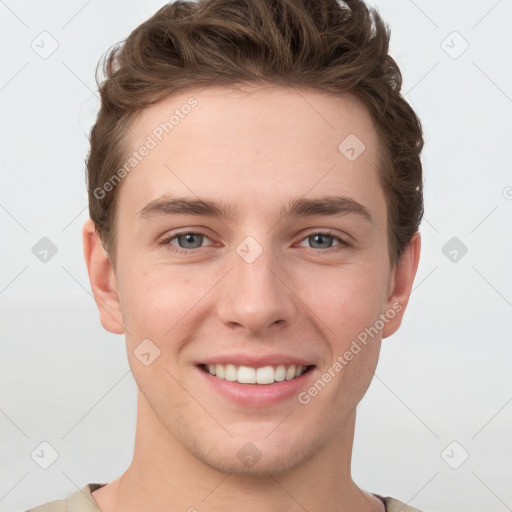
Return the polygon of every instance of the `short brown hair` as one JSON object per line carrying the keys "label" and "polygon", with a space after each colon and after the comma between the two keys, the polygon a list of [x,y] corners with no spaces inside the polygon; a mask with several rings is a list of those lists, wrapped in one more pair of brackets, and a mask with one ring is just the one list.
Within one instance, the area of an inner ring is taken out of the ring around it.
{"label": "short brown hair", "polygon": [[402,77],[396,61],[388,54],[390,30],[375,8],[368,8],[362,0],[205,0],[186,1],[178,0],[164,6],[132,32],[126,40],[110,49],[103,60],[104,82],[97,81],[101,98],[101,107],[90,137],[90,150],[87,160],[89,212],[104,247],[115,267],[116,239],[116,207],[120,186],[112,187],[106,194],[102,186],[110,181],[126,160],[127,151],[126,142],[130,123],[141,110],[176,93],[200,86],[217,85],[233,86],[243,84],[302,87],[337,95],[349,93],[358,98],[367,108],[375,124],[381,146],[379,177],[386,197],[389,253],[390,262],[396,263],[419,227],[423,214],[423,188],[420,155],[423,145],[423,136],[420,121],[401,93]]}

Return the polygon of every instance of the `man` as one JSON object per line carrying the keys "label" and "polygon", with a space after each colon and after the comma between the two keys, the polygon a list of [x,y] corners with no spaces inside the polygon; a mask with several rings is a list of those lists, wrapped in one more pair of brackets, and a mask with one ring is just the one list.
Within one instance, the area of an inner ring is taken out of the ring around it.
{"label": "man", "polygon": [[351,456],[357,406],[369,386],[378,361],[381,341],[399,329],[418,265],[420,250],[419,226],[423,211],[421,162],[422,134],[419,120],[400,94],[401,74],[388,52],[389,32],[379,16],[361,1],[310,0],[204,0],[167,4],[108,55],[105,67],[107,77],[100,87],[102,106],[92,133],[88,167],[90,218],[83,227],[84,255],[103,327],[112,333],[125,334],[130,367],[139,388],[135,447],[132,463],[122,476],[107,484],[90,483],[64,501],[55,501],[31,510],[39,512],[67,511],[253,511],[415,511],[400,501],[361,490],[351,478]]}

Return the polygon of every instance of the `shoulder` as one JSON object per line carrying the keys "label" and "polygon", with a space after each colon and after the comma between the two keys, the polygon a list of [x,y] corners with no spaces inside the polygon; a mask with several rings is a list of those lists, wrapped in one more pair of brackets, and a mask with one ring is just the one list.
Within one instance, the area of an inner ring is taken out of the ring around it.
{"label": "shoulder", "polygon": [[385,497],[384,500],[385,500],[386,512],[423,512],[418,509],[410,506],[409,506],[402,502],[394,498],[390,497]]}
{"label": "shoulder", "polygon": [[102,483],[89,483],[80,489],[74,492],[66,499],[53,501],[37,506],[26,511],[27,512],[101,512],[101,511],[92,497],[92,492],[106,484]]}
{"label": "shoulder", "polygon": [[35,507],[28,510],[25,512],[66,512],[67,508],[66,501],[64,500],[55,500]]}

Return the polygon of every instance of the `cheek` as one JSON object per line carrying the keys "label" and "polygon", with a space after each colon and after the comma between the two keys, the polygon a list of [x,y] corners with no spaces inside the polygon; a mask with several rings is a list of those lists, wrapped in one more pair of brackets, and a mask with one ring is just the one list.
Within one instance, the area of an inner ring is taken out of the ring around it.
{"label": "cheek", "polygon": [[126,274],[125,285],[122,290],[123,298],[122,305],[124,324],[129,331],[126,335],[128,356],[133,358],[133,352],[144,339],[151,339],[161,351],[157,362],[162,368],[175,368],[183,348],[197,332],[198,326],[202,325],[212,311],[205,299],[211,299],[211,293],[219,279],[219,273],[213,269],[207,271],[168,265],[148,265],[142,270],[134,270],[140,268],[133,262],[132,271]]}
{"label": "cheek", "polygon": [[[135,270],[125,274],[124,287],[120,287],[121,303],[125,325],[128,330],[127,339],[134,344],[138,339],[151,338],[157,342],[170,332],[173,328],[201,296],[201,291],[191,285],[188,277],[175,270],[160,268],[147,268],[143,270]],[[134,263],[133,268],[138,268]]]}
{"label": "cheek", "polygon": [[173,393],[176,400],[180,397],[180,389],[173,377],[179,377],[176,373],[176,357],[182,345],[187,341],[186,330],[190,329],[191,311],[204,293],[190,285],[190,279],[175,269],[166,268],[162,266],[137,270],[137,265],[133,263],[133,271],[126,274],[125,286],[120,291],[123,297],[122,308],[127,330],[126,337],[126,346],[129,363],[134,377],[146,397],[157,401],[162,387]]}
{"label": "cheek", "polygon": [[312,269],[301,281],[299,295],[309,307],[328,329],[329,337],[337,340],[343,344],[349,341],[365,328],[373,324],[381,312],[385,296],[386,281],[382,277],[382,271],[377,264],[371,265],[366,264]]}

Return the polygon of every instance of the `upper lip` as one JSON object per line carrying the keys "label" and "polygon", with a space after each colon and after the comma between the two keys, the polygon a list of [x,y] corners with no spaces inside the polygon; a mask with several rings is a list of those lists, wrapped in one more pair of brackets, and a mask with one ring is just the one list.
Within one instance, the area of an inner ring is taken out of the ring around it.
{"label": "upper lip", "polygon": [[223,364],[221,365],[232,364],[235,366],[244,366],[256,368],[267,366],[276,366],[280,365],[289,366],[293,365],[298,366],[313,366],[312,362],[295,356],[279,354],[256,355],[252,356],[247,354],[227,354],[214,356],[202,360],[199,364],[210,365]]}

